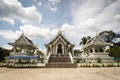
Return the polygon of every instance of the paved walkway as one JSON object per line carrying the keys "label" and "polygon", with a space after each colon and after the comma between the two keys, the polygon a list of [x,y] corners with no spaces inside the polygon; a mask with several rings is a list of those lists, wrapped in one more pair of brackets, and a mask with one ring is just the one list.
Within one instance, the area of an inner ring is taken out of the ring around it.
{"label": "paved walkway", "polygon": [[119,68],[117,67],[113,68],[0,68],[0,80],[120,80],[120,66]]}

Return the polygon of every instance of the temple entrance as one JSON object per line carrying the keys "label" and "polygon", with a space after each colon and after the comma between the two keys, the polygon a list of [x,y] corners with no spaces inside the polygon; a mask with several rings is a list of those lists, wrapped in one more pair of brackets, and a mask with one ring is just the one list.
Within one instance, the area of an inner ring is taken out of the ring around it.
{"label": "temple entrance", "polygon": [[[65,68],[70,67],[68,68],[73,68],[77,67],[77,64],[74,64],[73,57],[72,56],[73,52],[72,54],[73,50],[72,52],[74,45],[75,44],[71,44],[64,36],[65,35],[61,35],[63,34],[59,31],[59,32],[55,38],[47,44],[45,44],[45,46],[47,50],[47,58],[45,66],[47,68]],[[69,48],[69,53],[68,51]]]}
{"label": "temple entrance", "polygon": [[60,44],[58,44],[57,50],[57,54],[62,54],[62,45]]}

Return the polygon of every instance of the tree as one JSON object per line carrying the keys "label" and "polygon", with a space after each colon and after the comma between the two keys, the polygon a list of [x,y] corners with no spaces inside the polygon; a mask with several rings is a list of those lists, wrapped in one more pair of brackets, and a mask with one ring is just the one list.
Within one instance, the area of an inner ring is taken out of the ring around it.
{"label": "tree", "polygon": [[37,51],[38,59],[41,60],[42,64],[45,56],[43,52],[39,50]]}
{"label": "tree", "polygon": [[77,56],[81,55],[82,52],[79,50],[75,49],[74,52],[74,56]]}
{"label": "tree", "polygon": [[9,52],[9,51],[0,47],[0,61],[3,61],[7,55],[8,57],[10,53]]}
{"label": "tree", "polygon": [[85,37],[83,37],[81,42],[78,44],[82,45],[85,45],[87,41],[91,39],[91,37],[89,36]]}
{"label": "tree", "polygon": [[96,62],[101,63],[101,58],[99,57],[95,59],[98,61]]}
{"label": "tree", "polygon": [[99,33],[99,35],[105,42],[109,42],[113,43],[113,39],[115,39],[117,34],[111,30],[109,31],[103,31]]}
{"label": "tree", "polygon": [[120,38],[120,34],[116,34],[116,38]]}
{"label": "tree", "polygon": [[115,58],[120,58],[120,42],[117,43],[114,43],[112,47],[111,45],[110,47],[111,48],[106,51],[110,53],[109,55]]}

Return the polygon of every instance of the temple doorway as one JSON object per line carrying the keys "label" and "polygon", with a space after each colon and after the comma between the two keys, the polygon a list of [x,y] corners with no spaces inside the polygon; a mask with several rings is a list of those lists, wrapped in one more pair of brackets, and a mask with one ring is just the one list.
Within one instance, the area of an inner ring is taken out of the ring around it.
{"label": "temple doorway", "polygon": [[60,44],[58,44],[57,50],[57,54],[62,54],[62,45]]}

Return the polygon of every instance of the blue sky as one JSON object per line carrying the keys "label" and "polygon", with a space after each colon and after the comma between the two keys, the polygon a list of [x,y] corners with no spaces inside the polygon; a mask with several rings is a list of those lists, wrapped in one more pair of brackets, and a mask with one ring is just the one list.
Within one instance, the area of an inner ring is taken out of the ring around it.
{"label": "blue sky", "polygon": [[58,31],[61,30],[64,35],[71,43],[75,44],[75,48],[80,48],[79,43],[80,42],[82,37],[87,35],[94,36],[95,34],[105,30],[112,30],[117,33],[120,33],[120,8],[119,3],[120,5],[120,0],[0,0],[0,46],[6,48],[11,48],[11,46],[7,45],[8,42],[12,42],[19,37],[22,31],[23,30],[26,36],[32,40],[34,44],[38,46],[41,50],[45,51],[45,49],[44,45],[54,38]]}

